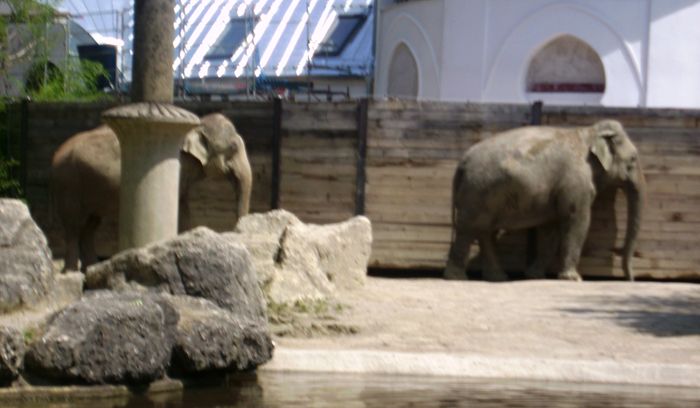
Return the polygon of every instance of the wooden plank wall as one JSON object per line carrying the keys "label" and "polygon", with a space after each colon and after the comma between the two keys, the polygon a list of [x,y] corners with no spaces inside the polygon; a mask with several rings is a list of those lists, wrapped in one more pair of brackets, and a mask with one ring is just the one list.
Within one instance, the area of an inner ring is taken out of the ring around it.
{"label": "wooden plank wall", "polygon": [[280,198],[280,207],[292,212],[305,222],[322,223],[343,221],[355,214],[355,194],[357,135],[357,102],[315,103],[294,103],[285,101],[283,105],[282,124]]}
{"label": "wooden plank wall", "polygon": [[[587,125],[603,118],[617,119],[623,124],[639,151],[647,186],[647,198],[641,230],[633,262],[638,276],[657,278],[700,278],[700,254],[697,243],[697,235],[700,229],[700,111],[620,109],[580,108],[549,108],[545,106],[542,120],[544,124],[559,126]],[[626,228],[626,201],[623,193],[606,192],[597,200],[587,242],[581,260],[582,273],[591,276],[622,276],[620,251],[622,247]]]}
{"label": "wooden plank wall", "polygon": [[[477,105],[431,102],[390,101],[372,101],[369,112],[367,175],[367,214],[373,222],[374,242],[371,265],[377,267],[420,268],[441,269],[445,264],[450,238],[450,197],[452,176],[457,162],[465,150],[474,143],[500,131],[529,123],[529,106]],[[621,121],[639,149],[647,182],[647,204],[634,262],[638,276],[658,278],[697,278],[700,274],[700,256],[694,238],[700,228],[700,115],[697,111],[592,108],[552,108],[545,106],[542,124],[558,126],[585,126],[603,118],[613,118]],[[608,191],[601,193],[596,201],[589,237],[583,252],[580,268],[584,276],[622,276],[620,253],[626,227],[626,202],[622,193]],[[504,236],[497,245],[506,269],[523,270],[526,264],[526,233],[520,232]],[[474,258],[473,268],[480,269],[479,260]]]}
{"label": "wooden plank wall", "polygon": [[[471,145],[500,131],[530,123],[529,105],[494,105],[392,100],[370,100],[367,117],[364,198],[365,213],[373,222],[374,239],[370,266],[384,268],[443,269],[450,240],[450,203],[452,175],[460,157]],[[700,116],[700,111],[554,107],[544,106],[541,123],[559,126],[587,125],[605,117],[621,120],[640,151],[648,186],[646,211],[634,264],[639,275],[660,278],[684,278],[700,276],[700,255],[693,237],[700,231]],[[358,138],[362,133],[358,101],[331,103],[305,103],[284,101],[281,105],[279,206],[297,214],[305,222],[324,223],[341,221],[353,216],[358,208],[356,201],[358,168]],[[48,175],[51,156],[56,147],[72,134],[98,125],[100,112],[110,105],[52,104],[30,104],[26,146],[27,196],[34,216],[47,233],[57,254],[62,254],[62,241],[51,215],[48,194]],[[245,139],[254,173],[252,212],[263,212],[271,208],[274,186],[274,102],[194,102],[183,106],[201,115],[220,110],[232,120]],[[587,276],[621,276],[619,251],[625,231],[626,205],[623,194],[599,193],[580,271]],[[231,229],[235,223],[235,198],[228,182],[209,180],[192,189],[193,222],[220,230]],[[508,233],[499,240],[499,253],[506,269],[522,271],[526,264],[526,232]],[[102,254],[113,253],[116,229],[107,227],[101,234]],[[475,249],[471,269],[480,270],[480,262]]]}

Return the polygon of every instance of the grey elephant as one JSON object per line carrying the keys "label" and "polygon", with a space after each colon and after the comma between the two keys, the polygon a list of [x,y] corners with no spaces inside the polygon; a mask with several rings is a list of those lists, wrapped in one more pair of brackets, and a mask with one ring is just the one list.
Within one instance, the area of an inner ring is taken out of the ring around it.
{"label": "grey elephant", "polygon": [[[108,126],[103,126],[74,135],[62,144],[54,154],[52,162],[51,189],[56,212],[64,228],[66,249],[64,270],[77,270],[79,258],[83,269],[97,261],[94,241],[97,228],[104,217],[114,217],[118,214],[119,188],[121,175],[120,148],[116,135]],[[201,118],[201,125],[188,134],[181,150],[180,201],[179,228],[181,232],[189,226],[188,191],[194,183],[206,177],[226,176],[238,192],[237,214],[239,218],[248,213],[252,186],[252,174],[243,139],[229,120],[221,114],[211,114]]]}
{"label": "grey elephant", "polygon": [[461,159],[454,175],[452,212],[453,236],[444,277],[448,279],[466,279],[465,258],[472,240],[478,240],[484,260],[484,279],[492,281],[506,280],[507,276],[499,265],[494,248],[495,235],[500,231],[537,227],[538,235],[557,238],[539,246],[535,262],[524,272],[528,278],[543,278],[547,270],[552,269],[560,279],[581,280],[577,266],[590,223],[592,205],[598,191],[609,186],[623,189],[626,193],[628,217],[623,253],[623,269],[629,281],[634,279],[631,260],[640,226],[645,184],[637,151],[621,124],[613,120],[603,120],[589,127],[563,128],[533,126],[520,128],[501,133],[472,146]]}

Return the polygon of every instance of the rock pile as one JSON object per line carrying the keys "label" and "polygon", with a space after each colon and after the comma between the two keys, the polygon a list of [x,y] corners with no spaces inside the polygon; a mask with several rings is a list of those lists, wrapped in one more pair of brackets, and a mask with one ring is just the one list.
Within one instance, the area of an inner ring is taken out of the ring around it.
{"label": "rock pile", "polygon": [[355,217],[345,222],[322,226],[304,224],[291,213],[281,210],[241,218],[236,231],[222,234],[200,227],[172,239],[121,252],[109,260],[89,267],[84,278],[81,274],[58,275],[54,270],[51,253],[43,234],[31,217],[25,204],[15,200],[0,200],[0,385],[9,385],[21,378],[31,384],[147,384],[164,376],[179,377],[253,369],[272,358],[273,346],[268,322],[266,301],[285,304],[306,300],[329,300],[339,290],[357,289],[364,284],[372,239],[370,221],[364,217]]}
{"label": "rock pile", "polygon": [[[0,200],[0,303],[0,384],[9,385],[20,377],[30,382],[62,384],[146,384],[165,375],[186,376],[206,372],[227,372],[254,368],[272,358],[273,346],[267,322],[265,302],[247,249],[204,227],[147,247],[122,252],[111,260],[93,266],[87,271],[84,294],[75,296],[57,309],[45,309],[45,300],[72,292],[59,284],[64,278],[54,272],[46,239],[31,218],[25,204],[14,200]],[[34,316],[29,324],[25,315]]]}

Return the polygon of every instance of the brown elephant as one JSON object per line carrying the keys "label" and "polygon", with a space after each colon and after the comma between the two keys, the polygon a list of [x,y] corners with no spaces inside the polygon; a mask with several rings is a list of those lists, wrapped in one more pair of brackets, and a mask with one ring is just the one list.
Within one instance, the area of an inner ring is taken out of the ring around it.
{"label": "brown elephant", "polygon": [[[51,186],[53,199],[57,214],[63,226],[66,240],[65,270],[77,270],[79,258],[83,269],[97,261],[94,241],[96,229],[104,217],[116,217],[118,211],[121,162],[119,142],[114,132],[105,125],[74,135],[60,146],[53,156]],[[238,191],[238,203],[237,210],[239,218],[248,213],[252,186],[252,174],[243,139],[229,120],[221,114],[211,114],[201,118],[201,125],[188,134],[180,154],[181,169],[180,180],[180,209],[179,226],[180,232],[189,226],[188,191],[192,184],[208,176],[226,176]]]}
{"label": "brown elephant", "polygon": [[537,227],[539,235],[557,237],[547,245],[539,245],[536,261],[526,272],[526,277],[543,279],[546,270],[552,268],[560,279],[581,280],[577,266],[590,223],[592,205],[598,191],[608,186],[623,188],[626,194],[628,206],[627,228],[623,252],[623,268],[629,281],[634,279],[631,260],[640,226],[645,184],[637,151],[620,122],[610,120],[603,120],[589,127],[573,128],[561,128],[536,126],[519,128],[499,134],[475,144],[465,153],[458,166],[453,179],[453,237],[444,276],[449,279],[466,279],[465,260],[470,244],[477,238],[484,261],[484,276],[486,280],[499,281],[508,279],[495,257],[494,242],[496,233],[500,231]]}

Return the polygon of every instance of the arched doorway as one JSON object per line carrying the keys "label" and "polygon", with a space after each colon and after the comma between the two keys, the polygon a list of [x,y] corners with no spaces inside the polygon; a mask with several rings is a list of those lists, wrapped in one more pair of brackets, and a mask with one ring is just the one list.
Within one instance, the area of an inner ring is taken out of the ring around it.
{"label": "arched doorway", "polygon": [[551,102],[568,102],[599,103],[605,91],[606,85],[605,70],[601,58],[592,47],[583,41],[571,35],[562,35],[546,43],[532,58],[528,67],[525,84],[529,99],[540,99]]}
{"label": "arched doorway", "polygon": [[388,83],[388,87],[387,92],[389,96],[417,98],[418,94],[419,84],[418,67],[414,56],[410,49],[402,42],[396,48],[392,56],[389,68]]}

